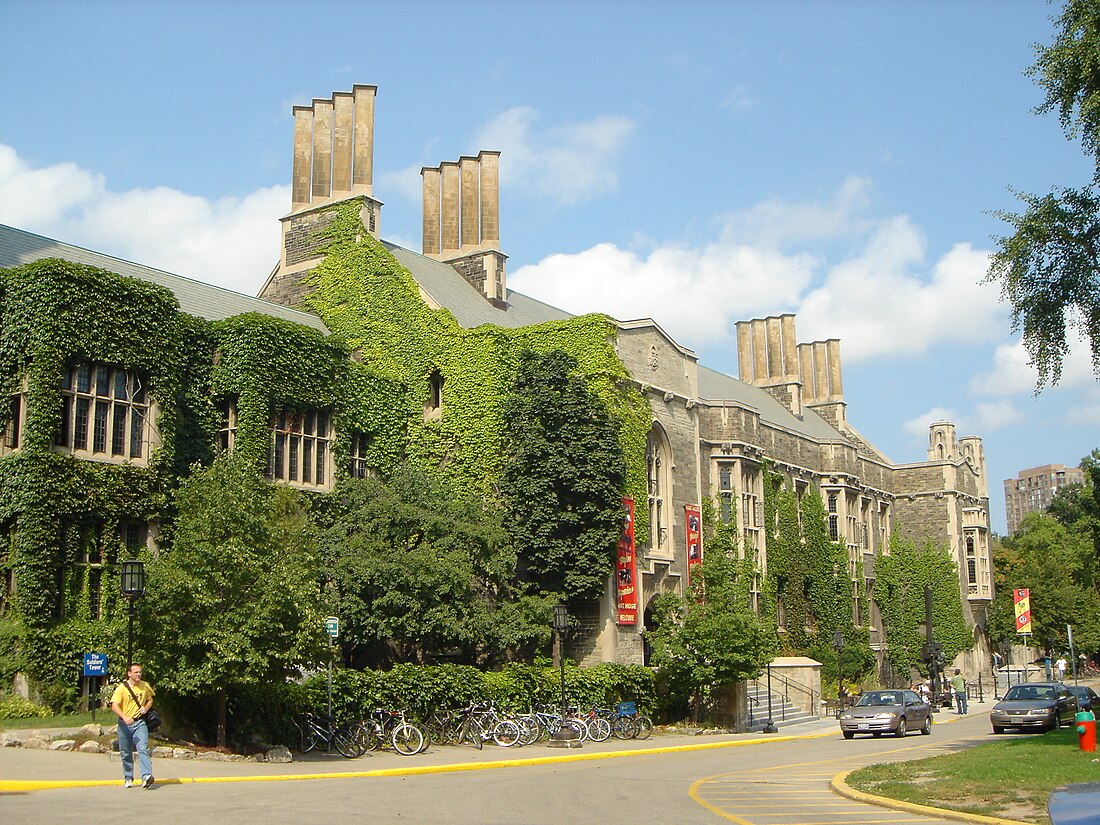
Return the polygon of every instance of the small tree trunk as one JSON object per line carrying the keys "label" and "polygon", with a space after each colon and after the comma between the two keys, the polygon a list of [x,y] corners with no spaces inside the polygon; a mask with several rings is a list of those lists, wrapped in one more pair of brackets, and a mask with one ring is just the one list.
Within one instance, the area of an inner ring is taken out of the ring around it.
{"label": "small tree trunk", "polygon": [[227,701],[226,692],[224,687],[218,687],[216,693],[217,714],[216,729],[216,746],[226,748],[226,709]]}

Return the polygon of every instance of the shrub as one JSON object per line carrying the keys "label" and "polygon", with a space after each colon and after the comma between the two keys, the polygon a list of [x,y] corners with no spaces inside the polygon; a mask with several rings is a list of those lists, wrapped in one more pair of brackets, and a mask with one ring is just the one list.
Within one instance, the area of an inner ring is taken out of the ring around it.
{"label": "shrub", "polygon": [[0,718],[19,719],[51,716],[52,712],[49,708],[35,704],[18,696],[2,696],[0,700]]}

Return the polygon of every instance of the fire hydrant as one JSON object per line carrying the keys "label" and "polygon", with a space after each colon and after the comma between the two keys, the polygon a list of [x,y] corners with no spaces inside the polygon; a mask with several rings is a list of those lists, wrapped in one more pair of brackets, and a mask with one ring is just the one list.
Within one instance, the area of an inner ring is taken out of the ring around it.
{"label": "fire hydrant", "polygon": [[1079,739],[1079,744],[1080,750],[1087,752],[1096,752],[1096,724],[1094,714],[1090,711],[1083,711],[1077,713],[1075,717],[1076,729]]}

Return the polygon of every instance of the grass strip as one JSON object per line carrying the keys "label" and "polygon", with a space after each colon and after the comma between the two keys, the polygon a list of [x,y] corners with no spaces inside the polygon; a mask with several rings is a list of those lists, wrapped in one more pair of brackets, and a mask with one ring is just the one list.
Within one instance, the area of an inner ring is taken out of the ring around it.
{"label": "grass strip", "polygon": [[[7,718],[0,718],[0,731],[7,730],[25,730],[59,728],[70,728],[77,729],[87,724],[93,723],[91,711],[81,713],[43,717]],[[112,726],[116,725],[117,719],[109,709],[98,709],[96,713],[95,723],[103,725]]]}
{"label": "grass strip", "polygon": [[851,787],[867,793],[912,803],[1033,823],[1048,823],[1047,802],[1052,791],[1062,785],[1100,781],[1100,754],[1081,752],[1075,730],[1072,726],[1040,735],[1031,734],[972,747],[956,753],[912,761],[873,765],[851,772],[846,781]]}

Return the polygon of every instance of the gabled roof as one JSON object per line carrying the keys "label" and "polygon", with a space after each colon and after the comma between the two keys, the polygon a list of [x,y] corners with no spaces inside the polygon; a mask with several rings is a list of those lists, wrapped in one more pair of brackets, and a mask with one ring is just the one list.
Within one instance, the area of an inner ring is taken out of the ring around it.
{"label": "gabled roof", "polygon": [[512,290],[507,291],[508,310],[504,310],[490,304],[485,297],[448,264],[422,255],[383,240],[383,245],[409,272],[420,287],[437,305],[448,309],[463,328],[470,329],[486,324],[514,328],[571,318],[571,314]]}
{"label": "gabled roof", "polygon": [[89,265],[122,275],[157,284],[170,290],[176,296],[182,312],[209,320],[219,320],[245,313],[254,312],[276,317],[310,327],[327,334],[327,329],[319,317],[258,298],[75,246],[0,224],[0,268],[10,268],[52,257],[83,265]]}

